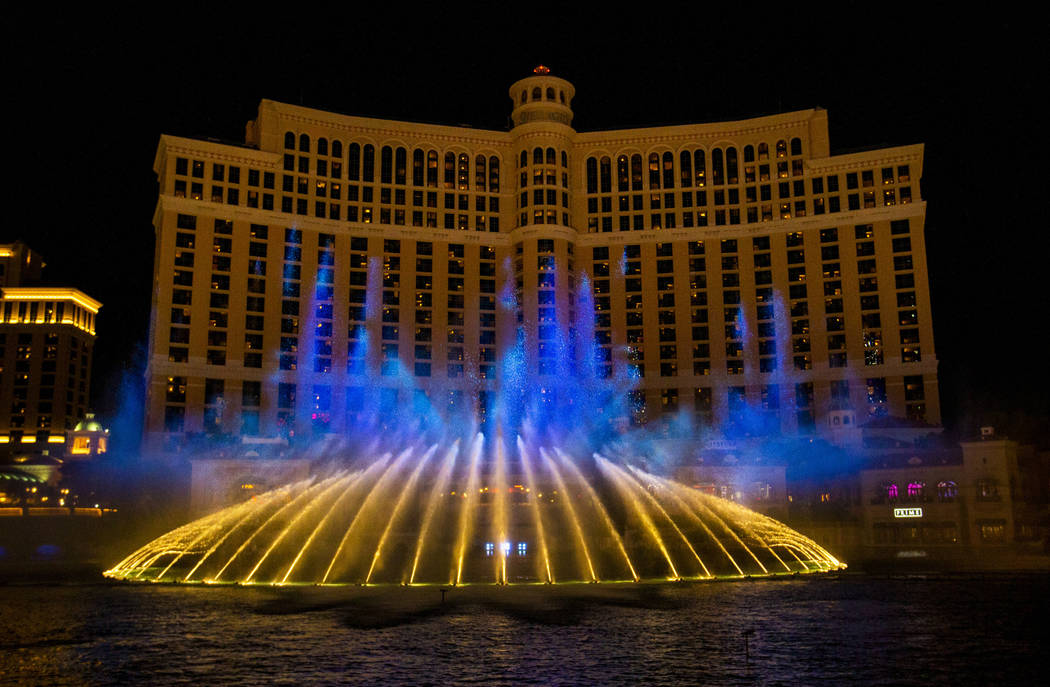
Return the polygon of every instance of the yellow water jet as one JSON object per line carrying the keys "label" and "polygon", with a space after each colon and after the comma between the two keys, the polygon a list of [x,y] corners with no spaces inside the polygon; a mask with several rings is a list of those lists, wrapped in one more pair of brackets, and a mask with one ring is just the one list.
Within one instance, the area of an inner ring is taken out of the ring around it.
{"label": "yellow water jet", "polygon": [[[473,526],[476,509],[465,501],[461,505],[456,549],[453,573],[451,583],[456,584],[461,583],[464,558],[468,543],[469,534]],[[480,481],[480,456],[484,439],[480,432],[475,438],[471,448],[469,471],[466,494],[471,498],[480,500],[478,494],[478,485]]]}
{"label": "yellow water jet", "polygon": [[517,437],[515,454],[500,440],[490,444],[477,432],[468,446],[455,443],[377,456],[353,472],[341,471],[283,487],[177,528],[133,552],[105,573],[109,577],[133,581],[174,582],[282,586],[295,583],[376,585],[473,584],[547,583],[577,579],[587,582],[704,579],[720,576],[749,577],[840,569],[842,564],[819,545],[778,522],[731,502],[598,455],[581,462],[566,451]]}
{"label": "yellow water jet", "polygon": [[[542,566],[539,570],[539,576],[541,580],[545,579],[547,583],[554,583],[554,578],[551,568],[549,552],[547,545],[545,529],[543,523],[537,494],[529,494],[529,504],[540,545]],[[531,461],[531,454],[525,450],[524,442],[519,435],[517,439],[517,445],[525,473],[527,483],[531,485],[537,485]]]}
{"label": "yellow water jet", "polygon": [[544,459],[549,468],[562,495],[559,500],[563,503],[573,527],[579,547],[578,551],[582,556],[586,565],[585,574],[589,574],[589,579],[594,581],[598,579],[580,522],[575,509],[572,503],[572,499],[565,482],[560,471],[544,448],[540,448],[540,454]]}
{"label": "yellow water jet", "polygon": [[412,563],[411,572],[408,579],[408,584],[413,584],[414,582],[422,551],[441,497],[447,492],[456,460],[459,452],[460,443],[457,439],[448,451],[440,472],[428,496],[426,509],[420,530]]}
{"label": "yellow water jet", "polygon": [[430,459],[438,447],[434,444],[425,454],[422,459],[412,473],[408,481],[403,488],[389,519],[381,535],[373,556],[372,562],[364,581],[368,584],[379,561],[382,549],[394,524],[397,520],[408,497]]}

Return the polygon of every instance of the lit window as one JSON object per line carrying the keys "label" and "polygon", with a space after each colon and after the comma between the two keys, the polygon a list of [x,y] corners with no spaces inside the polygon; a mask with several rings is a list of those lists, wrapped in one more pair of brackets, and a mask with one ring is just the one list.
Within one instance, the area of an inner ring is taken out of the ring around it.
{"label": "lit window", "polygon": [[883,491],[885,496],[887,500],[892,501],[896,501],[898,497],[898,487],[894,482],[890,482],[883,485]]}
{"label": "lit window", "polygon": [[938,500],[945,502],[950,502],[955,500],[958,495],[958,491],[957,484],[953,481],[947,480],[949,481],[942,481],[938,483]]}

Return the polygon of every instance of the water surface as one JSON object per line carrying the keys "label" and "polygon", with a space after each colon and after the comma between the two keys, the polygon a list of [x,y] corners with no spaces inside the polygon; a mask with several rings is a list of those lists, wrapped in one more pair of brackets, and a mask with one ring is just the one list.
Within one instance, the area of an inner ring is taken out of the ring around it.
{"label": "water surface", "polygon": [[902,685],[1041,684],[1045,675],[1044,645],[1036,635],[1045,627],[1050,575],[879,577],[844,574],[758,581],[657,585],[588,585],[452,589],[442,604],[438,588],[250,588],[142,585],[0,586],[0,683],[54,685],[109,684],[465,684],[504,685],[709,684],[898,684]]}

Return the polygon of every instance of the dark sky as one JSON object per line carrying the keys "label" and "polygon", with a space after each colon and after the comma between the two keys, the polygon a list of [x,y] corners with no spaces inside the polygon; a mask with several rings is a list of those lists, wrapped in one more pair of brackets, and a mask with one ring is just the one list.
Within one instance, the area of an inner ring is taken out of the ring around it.
{"label": "dark sky", "polygon": [[6,205],[15,210],[0,233],[0,242],[21,238],[46,256],[51,278],[80,288],[101,301],[93,394],[96,410],[114,411],[122,372],[131,369],[146,339],[154,238],[151,222],[157,194],[152,161],[160,133],[240,140],[262,97],[355,115],[505,129],[510,109],[507,87],[541,62],[576,85],[574,125],[579,131],[734,119],[819,106],[828,109],[833,153],[883,145],[926,143],[922,193],[928,203],[926,232],[945,424],[963,434],[988,421],[1025,433],[1050,426],[1046,336],[1035,332],[1047,314],[1048,221],[1045,189],[1047,137],[1039,95],[1045,88],[1047,22],[1025,17],[920,15],[906,5],[838,4],[828,8],[781,5],[801,14],[763,15],[760,7],[728,14],[646,4],[603,21],[582,10],[516,4],[518,15],[492,16],[487,7],[414,19],[407,10],[303,17],[264,13],[261,5],[233,16],[173,5],[164,10],[180,18],[15,15],[4,36],[11,168]]}

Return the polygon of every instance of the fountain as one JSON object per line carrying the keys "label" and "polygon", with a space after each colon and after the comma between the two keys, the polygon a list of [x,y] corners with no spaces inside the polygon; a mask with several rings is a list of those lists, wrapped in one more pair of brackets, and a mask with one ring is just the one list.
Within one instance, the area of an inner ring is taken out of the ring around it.
{"label": "fountain", "polygon": [[[844,565],[819,545],[782,524],[725,499],[700,492],[655,473],[646,462],[609,450],[610,440],[631,443],[631,435],[620,431],[630,378],[601,379],[594,369],[594,352],[574,341],[593,341],[593,327],[586,316],[555,345],[560,374],[538,379],[527,374],[527,342],[522,334],[500,361],[501,388],[481,415],[455,419],[419,404],[415,393],[411,407],[391,407],[376,396],[375,384],[363,389],[357,406],[374,410],[358,423],[356,436],[328,443],[315,459],[314,477],[274,490],[182,526],[143,546],[104,574],[128,581],[249,584],[392,585],[536,584],[658,581],[805,573],[839,569]],[[583,277],[577,297],[582,313],[592,312],[590,287]],[[509,285],[500,299],[506,308],[514,307]],[[411,391],[414,378],[404,373],[396,379]]]}
{"label": "fountain", "polygon": [[479,433],[468,443],[412,447],[284,487],[187,524],[147,544],[107,572],[108,576],[126,580],[253,584],[398,584],[535,583],[702,579],[833,570],[842,564],[812,541],[776,521],[721,498],[702,493],[646,471],[595,454],[582,461],[557,448],[529,446],[522,438],[509,448],[498,437],[486,452],[487,437]]}

